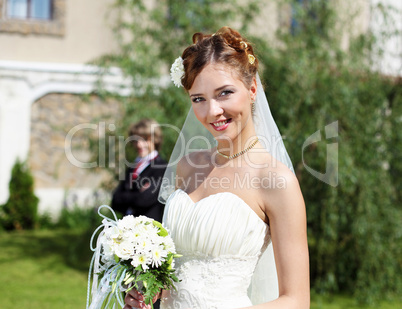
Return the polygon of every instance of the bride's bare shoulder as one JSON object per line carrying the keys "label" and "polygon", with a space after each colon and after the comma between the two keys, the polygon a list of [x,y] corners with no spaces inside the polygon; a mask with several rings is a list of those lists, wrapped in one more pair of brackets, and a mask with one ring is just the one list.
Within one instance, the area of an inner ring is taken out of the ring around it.
{"label": "bride's bare shoulder", "polygon": [[278,211],[283,212],[287,209],[293,209],[296,207],[304,208],[304,203],[299,183],[297,178],[293,171],[289,169],[286,165],[278,161],[271,165],[262,171],[264,179],[261,183],[268,184],[262,191],[264,200],[265,210],[268,215],[269,216]]}
{"label": "bride's bare shoulder", "polygon": [[274,157],[269,153],[264,153],[259,157],[260,161],[258,162],[262,168],[258,169],[259,176],[269,185],[263,188],[270,190],[265,190],[267,194],[271,195],[274,191],[278,191],[283,192],[283,189],[285,189],[289,183],[297,183],[297,179],[293,171],[286,165]]}

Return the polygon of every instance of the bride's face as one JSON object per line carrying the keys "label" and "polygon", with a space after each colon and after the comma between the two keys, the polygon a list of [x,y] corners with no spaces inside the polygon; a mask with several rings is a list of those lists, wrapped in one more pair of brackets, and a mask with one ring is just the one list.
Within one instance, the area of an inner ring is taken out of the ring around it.
{"label": "bride's face", "polygon": [[197,118],[211,133],[216,138],[221,138],[233,140],[246,128],[253,127],[251,111],[251,104],[255,99],[257,88],[255,78],[249,90],[237,76],[236,73],[230,70],[225,66],[218,64],[208,64],[195,79],[189,93],[194,112]]}

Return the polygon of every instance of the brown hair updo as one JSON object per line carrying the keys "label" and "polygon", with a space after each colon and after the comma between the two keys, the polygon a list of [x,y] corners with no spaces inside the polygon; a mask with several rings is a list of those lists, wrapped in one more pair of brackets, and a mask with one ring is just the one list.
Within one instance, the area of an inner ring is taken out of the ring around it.
{"label": "brown hair updo", "polygon": [[[201,33],[195,33],[193,36],[193,44],[185,49],[182,55],[184,68],[184,74],[181,81],[184,88],[188,91],[192,86],[195,79],[202,70],[210,63],[217,63],[229,66],[237,73],[239,78],[247,88],[250,88],[253,79],[256,75],[258,67],[258,61],[255,56],[251,44],[236,31],[228,27],[223,27],[214,34],[210,35],[205,35]],[[250,62],[250,58],[255,60]]]}

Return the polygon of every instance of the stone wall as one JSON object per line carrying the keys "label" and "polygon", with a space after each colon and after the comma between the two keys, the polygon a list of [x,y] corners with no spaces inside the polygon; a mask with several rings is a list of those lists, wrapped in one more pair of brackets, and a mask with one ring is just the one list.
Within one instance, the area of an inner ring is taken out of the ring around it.
{"label": "stone wall", "polygon": [[[32,104],[31,119],[31,127],[30,148],[28,162],[35,180],[35,189],[60,188],[66,190],[88,188],[97,188],[101,183],[109,178],[110,174],[101,169],[79,167],[68,160],[65,151],[65,140],[70,130],[79,126],[91,124],[93,126],[102,122],[113,123],[115,118],[118,114],[118,104],[114,102],[103,102],[97,95],[90,95],[84,101],[81,95],[52,93],[41,98]],[[89,136],[97,136],[99,130],[84,128],[75,133],[72,138],[72,153],[76,159],[82,162],[88,162],[92,161],[89,150]]]}

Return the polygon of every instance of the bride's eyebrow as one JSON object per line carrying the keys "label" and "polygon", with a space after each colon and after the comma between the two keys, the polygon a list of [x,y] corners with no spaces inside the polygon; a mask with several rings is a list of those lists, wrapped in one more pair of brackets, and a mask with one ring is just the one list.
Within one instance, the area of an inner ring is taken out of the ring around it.
{"label": "bride's eyebrow", "polygon": [[190,97],[195,97],[202,96],[202,94],[191,94]]}
{"label": "bride's eyebrow", "polygon": [[228,87],[234,86],[229,84],[228,84],[223,86],[222,86],[216,89],[215,88],[215,92],[218,92]]}
{"label": "bride's eyebrow", "polygon": [[[228,84],[226,85],[225,85],[215,89],[214,92],[218,92],[224,89],[225,88],[233,86],[229,84]],[[197,93],[199,94],[191,94],[190,97],[196,96],[195,97],[204,95],[201,93]]]}

